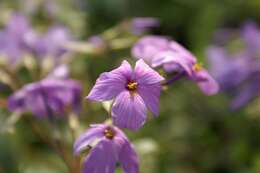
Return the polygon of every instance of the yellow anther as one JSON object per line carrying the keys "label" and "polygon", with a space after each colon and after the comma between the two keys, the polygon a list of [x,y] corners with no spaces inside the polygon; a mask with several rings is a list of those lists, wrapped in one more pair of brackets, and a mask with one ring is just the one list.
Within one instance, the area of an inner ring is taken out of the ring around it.
{"label": "yellow anther", "polygon": [[110,128],[108,128],[104,130],[104,134],[106,138],[111,139],[113,139],[114,135],[115,137],[115,132]]}
{"label": "yellow anther", "polygon": [[202,64],[201,63],[198,63],[194,64],[192,68],[193,68],[193,70],[197,72],[201,70],[202,70]]}
{"label": "yellow anther", "polygon": [[136,82],[129,82],[127,85],[127,89],[131,91],[136,90],[138,85],[138,83]]}

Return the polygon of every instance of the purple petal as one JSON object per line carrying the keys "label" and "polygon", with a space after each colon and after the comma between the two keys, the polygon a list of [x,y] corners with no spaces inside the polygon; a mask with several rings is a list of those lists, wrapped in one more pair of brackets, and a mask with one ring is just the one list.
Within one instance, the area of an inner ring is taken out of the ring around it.
{"label": "purple petal", "polygon": [[258,28],[256,23],[252,21],[249,21],[245,23],[242,30],[242,40],[243,38],[247,45],[247,49],[249,49],[250,53],[256,54],[254,53],[259,53],[260,43],[260,30]]}
{"label": "purple petal", "polygon": [[168,49],[169,45],[169,42],[167,38],[158,36],[146,36],[142,38],[134,45],[134,46],[131,51],[133,57],[137,58],[138,59],[143,59],[148,63],[150,64],[152,60],[154,55],[160,51]]}
{"label": "purple petal", "polygon": [[123,146],[119,154],[119,161],[124,171],[124,173],[138,173],[139,171],[139,159],[136,152],[135,151],[132,145],[128,142],[126,142]]}
{"label": "purple petal", "polygon": [[51,28],[50,28],[48,32],[43,36],[40,38],[38,38],[34,44],[34,49],[36,53],[39,57],[43,57],[50,56],[56,58],[61,57],[64,53],[68,52],[67,51],[64,46],[68,41],[72,40],[70,37],[69,31],[65,27],[61,26],[55,26]]}
{"label": "purple petal", "polygon": [[49,74],[47,77],[47,78],[54,79],[67,79],[69,76],[69,67],[67,65],[63,64],[64,65],[61,65],[57,67],[50,73]]}
{"label": "purple petal", "polygon": [[136,62],[135,71],[135,77],[137,81],[138,84],[153,84],[158,83],[164,79],[161,75],[150,67],[141,59]]}
{"label": "purple petal", "polygon": [[[16,13],[12,14],[12,15],[6,28],[8,32],[9,32],[13,35],[19,37],[23,36],[20,34],[27,32],[29,30],[30,26],[28,21],[26,17],[20,14]],[[20,27],[17,27],[18,26]]]}
{"label": "purple petal", "polygon": [[161,86],[158,82],[157,84],[149,85],[139,85],[138,88],[138,93],[142,98],[144,101],[146,105],[151,111],[153,114],[158,115],[159,113],[159,103],[161,88]]}
{"label": "purple petal", "polygon": [[244,87],[232,101],[231,104],[231,108],[234,110],[236,110],[245,106],[246,105],[256,97],[260,95],[259,90],[260,90],[259,79],[256,83],[256,81],[252,81],[252,83],[250,83],[245,86]]}
{"label": "purple petal", "polygon": [[176,52],[172,51],[164,51],[155,55],[155,58],[153,59],[152,66],[155,67],[163,65],[165,71],[170,72],[178,72],[187,71],[185,72],[189,75],[192,73],[191,64],[194,62],[187,59],[183,56],[182,56]]}
{"label": "purple petal", "polygon": [[91,151],[87,157],[84,162],[83,168],[83,172],[86,173],[114,173],[117,159],[117,154],[114,148],[113,142],[111,140],[104,138],[91,150]]}
{"label": "purple petal", "polygon": [[131,29],[133,33],[138,35],[141,34],[142,34],[150,29],[154,27],[158,27],[160,24],[159,20],[155,18],[151,17],[137,17],[133,19],[131,24]]}
{"label": "purple petal", "polygon": [[39,117],[43,117],[47,115],[48,115],[47,105],[48,106],[49,106],[49,109],[51,109],[49,105],[48,105],[47,104],[47,97],[45,101],[42,94],[43,93],[36,91],[32,92],[27,94],[29,95],[26,98],[26,102],[25,102],[27,110],[27,111],[31,111],[33,114],[38,116]]}
{"label": "purple petal", "polygon": [[175,41],[171,41],[170,44],[170,46],[171,50],[179,54],[180,56],[180,57],[184,58],[192,63],[196,63],[196,61],[197,61],[195,56],[189,51],[185,48]]}
{"label": "purple petal", "polygon": [[232,89],[237,86],[241,83],[247,78],[250,73],[251,69],[251,67],[249,64],[249,62],[246,57],[247,55],[243,53],[242,54],[238,54],[234,57],[229,56],[224,49],[217,47],[212,47],[208,49],[208,59],[210,66],[210,70],[211,74],[215,77],[221,87],[221,89],[226,90]]}
{"label": "purple petal", "polygon": [[13,95],[8,98],[8,107],[9,111],[25,111],[26,109],[25,102],[25,98],[26,92],[22,90],[20,91],[18,91],[13,94]]}
{"label": "purple petal", "polygon": [[194,73],[193,78],[193,80],[195,80],[200,88],[204,93],[208,95],[212,95],[216,94],[219,90],[219,86],[218,84],[211,76],[206,70],[203,69],[199,71]]}
{"label": "purple petal", "polygon": [[144,102],[142,98],[136,93],[132,93],[132,95],[129,91],[125,91],[123,92],[122,92],[117,96],[112,108],[112,116],[114,124],[122,128],[128,128],[133,130],[137,130],[138,129],[145,123],[147,110]]}
{"label": "purple petal", "polygon": [[96,101],[101,101],[110,100],[117,96],[119,93],[125,89],[125,85],[127,81],[127,78],[130,78],[132,71],[130,64],[126,61],[123,61],[120,67],[110,72],[106,72],[101,74],[99,78],[97,79],[96,83],[92,89],[87,97],[87,99],[93,100]]}
{"label": "purple petal", "polygon": [[211,46],[213,47],[208,48],[207,53],[208,61],[210,65],[210,72],[215,76],[219,76],[223,72],[225,68],[229,68],[230,67],[225,65],[228,63],[228,57],[227,53],[224,48],[215,46]]}
{"label": "purple petal", "polygon": [[106,126],[104,125],[99,125],[97,126],[93,126],[84,133],[78,138],[74,144],[74,154],[78,155],[82,150],[92,143],[95,139],[102,138],[104,136],[103,132]]}
{"label": "purple petal", "polygon": [[72,106],[73,111],[77,112],[80,107],[81,96],[80,98],[81,92],[81,87],[79,83],[75,81],[71,80],[64,80],[44,79],[44,80],[30,84],[25,85],[23,88],[16,92],[11,96],[9,98],[9,104],[8,106],[10,110],[15,111],[30,111],[34,114],[40,117],[46,116],[50,114],[63,115],[66,107]]}

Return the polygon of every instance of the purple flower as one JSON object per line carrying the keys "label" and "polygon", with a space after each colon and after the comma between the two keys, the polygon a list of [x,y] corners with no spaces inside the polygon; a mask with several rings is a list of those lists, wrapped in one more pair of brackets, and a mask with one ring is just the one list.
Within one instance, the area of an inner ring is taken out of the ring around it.
{"label": "purple flower", "polygon": [[9,22],[4,30],[0,31],[0,54],[4,55],[4,56],[9,63],[14,65],[18,63],[22,58],[24,54],[25,53],[30,50],[27,41],[30,39],[32,30],[31,29],[29,23],[25,17],[19,14],[13,14],[11,17]]}
{"label": "purple flower", "polygon": [[64,65],[60,65],[53,70],[53,71],[48,74],[47,78],[52,79],[68,79],[69,75],[69,69],[67,65],[63,64]]}
{"label": "purple flower", "polygon": [[218,93],[218,85],[208,72],[198,63],[195,56],[186,49],[176,42],[171,40],[167,40],[167,39],[163,37],[149,36],[150,37],[145,37],[138,42],[136,44],[133,48],[132,51],[133,56],[137,58],[142,58],[149,62],[153,67],[157,67],[162,66],[166,72],[171,73],[177,73],[177,77],[176,75],[165,84],[169,84],[174,81],[182,77],[187,77],[191,80],[197,83],[200,88],[205,94],[210,95]]}
{"label": "purple flower", "polygon": [[87,40],[89,44],[93,47],[94,50],[95,48],[95,51],[99,52],[97,53],[105,51],[106,47],[107,47],[106,42],[102,37],[98,35],[93,35],[95,36],[92,36]]}
{"label": "purple flower", "polygon": [[155,18],[151,17],[137,17],[133,19],[131,23],[131,30],[134,34],[139,35],[144,33],[150,30],[151,28],[158,27],[160,24],[159,20]]}
{"label": "purple flower", "polygon": [[255,56],[255,55],[260,53],[259,48],[260,50],[260,31],[257,26],[257,24],[252,21],[247,21],[243,26],[241,30],[241,36],[246,45],[246,49],[248,49],[248,52],[251,53],[251,56]]}
{"label": "purple flower", "polygon": [[210,66],[210,69],[211,73],[218,82],[221,88],[221,90],[228,91],[233,90],[245,80],[250,74],[250,67],[249,62],[247,58],[247,55],[241,53],[235,56],[231,57],[228,56],[230,56],[224,48],[215,46],[211,46],[207,51],[207,55]]}
{"label": "purple flower", "polygon": [[71,39],[71,37],[68,30],[65,27],[61,26],[55,26],[51,28],[50,28],[47,33],[43,36],[42,37],[38,37],[33,44],[34,44],[34,48],[36,55],[37,55],[42,58],[49,57],[55,58],[56,60],[66,53],[68,51],[65,47],[66,43],[70,41]]}
{"label": "purple flower", "polygon": [[125,135],[119,128],[103,124],[95,124],[77,139],[74,145],[74,153],[78,155],[80,152],[88,147],[92,147],[93,143],[98,142],[90,151],[90,152],[83,162],[83,173],[114,173],[117,161],[119,162],[123,169],[124,173],[139,173],[139,160],[137,155],[131,143],[130,143]]}
{"label": "purple flower", "polygon": [[159,100],[161,88],[160,82],[165,79],[146,64],[145,64],[143,60],[137,60],[135,68],[133,71],[130,65],[127,61],[123,61],[120,67],[116,69],[109,72],[102,73],[97,80],[95,85],[92,89],[87,97],[88,99],[96,101],[103,101],[115,99],[112,108],[112,116],[114,124],[120,127],[124,128],[128,128],[134,130],[138,129],[145,123],[147,111],[147,106],[153,114],[158,115],[159,104]]}
{"label": "purple flower", "polygon": [[[43,117],[57,115],[63,115],[69,106],[74,112],[78,112],[80,108],[81,89],[81,85],[77,82],[73,80],[69,79],[58,79],[60,74],[56,71],[51,75],[41,81],[25,85],[24,87],[17,91],[12,95],[8,98],[8,107],[10,111],[17,111],[26,112],[28,111],[39,117]],[[60,70],[62,69],[57,69]]]}
{"label": "purple flower", "polygon": [[148,64],[151,64],[152,60],[157,53],[161,51],[168,50],[169,48],[169,41],[167,38],[158,36],[146,36],[142,38],[136,43],[135,43],[134,47],[133,47],[131,52],[133,57],[138,58],[136,59],[141,59],[145,60]]}
{"label": "purple flower", "polygon": [[248,104],[250,101],[259,96],[260,92],[260,77],[259,79],[260,71],[260,64],[259,55],[260,41],[259,37],[260,35],[260,31],[255,23],[251,22],[246,22],[248,23],[244,24],[241,30],[241,36],[235,39],[240,39],[241,42],[244,43],[244,47],[242,47],[235,52],[230,52],[228,49],[229,44],[232,44],[231,40],[227,40],[225,46],[212,46],[208,49],[207,53],[210,66],[210,70],[213,75],[219,83],[221,90],[230,94],[235,97],[234,98],[231,103],[231,108],[236,109],[240,108]]}

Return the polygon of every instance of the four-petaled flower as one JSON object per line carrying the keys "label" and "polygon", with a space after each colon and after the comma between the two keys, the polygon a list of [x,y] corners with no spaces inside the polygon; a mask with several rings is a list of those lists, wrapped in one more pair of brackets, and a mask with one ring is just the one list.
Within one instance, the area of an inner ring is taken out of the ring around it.
{"label": "four-petaled flower", "polygon": [[[132,52],[133,56],[137,58],[142,58],[148,62],[153,66],[151,67],[157,67],[162,66],[166,72],[171,73],[177,73],[177,76],[175,76],[169,81],[173,81],[178,79],[181,77],[187,77],[191,80],[197,83],[200,88],[205,94],[210,95],[218,93],[219,88],[217,83],[211,76],[197,61],[196,57],[186,49],[176,42],[172,40],[169,40],[164,37],[154,36],[147,36],[138,41],[134,47],[133,46]],[[166,83],[169,84],[170,82]]]}
{"label": "four-petaled flower", "polygon": [[128,128],[134,130],[138,129],[145,123],[147,111],[147,106],[153,114],[158,115],[159,101],[161,86],[160,82],[165,79],[146,64],[145,64],[143,60],[138,60],[134,70],[132,69],[130,64],[126,61],[122,62],[121,66],[116,69],[109,72],[102,73],[97,80],[95,85],[87,97],[88,99],[96,101],[103,101],[115,99],[112,108],[112,116],[114,124],[122,128]]}
{"label": "four-petaled flower", "polygon": [[76,81],[70,79],[66,79],[67,77],[67,71],[65,67],[61,66],[56,69],[46,78],[38,82],[31,83],[26,85],[17,91],[8,98],[8,107],[10,111],[18,111],[25,112],[30,111],[35,115],[39,117],[44,117],[58,115],[63,115],[68,107],[71,107],[74,112],[78,113],[80,108],[81,96],[81,85]]}
{"label": "four-petaled flower", "polygon": [[83,165],[83,173],[114,173],[116,165],[118,161],[122,167],[124,173],[139,173],[139,160],[137,155],[132,145],[128,140],[126,136],[120,129],[116,127],[103,124],[95,124],[78,138],[74,144],[74,152],[77,156],[80,152],[89,147],[93,147],[88,155],[85,159]]}
{"label": "four-petaled flower", "polygon": [[69,32],[67,28],[63,26],[52,26],[45,35],[41,36],[37,36],[37,37],[32,44],[33,44],[34,50],[37,56],[41,58],[51,57],[52,58],[56,61],[66,53],[68,52],[68,49],[65,48],[65,46],[68,42],[72,40],[72,39]]}

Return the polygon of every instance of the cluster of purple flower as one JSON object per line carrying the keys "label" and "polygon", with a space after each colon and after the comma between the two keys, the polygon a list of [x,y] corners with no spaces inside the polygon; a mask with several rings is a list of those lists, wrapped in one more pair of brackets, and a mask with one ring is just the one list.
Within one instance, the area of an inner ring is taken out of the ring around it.
{"label": "cluster of purple flower", "polygon": [[[127,128],[131,130],[137,130],[142,127],[146,120],[147,112],[147,107],[156,117],[159,113],[159,102],[162,85],[168,84],[182,77],[186,77],[191,80],[196,82],[204,93],[211,95],[218,92],[218,85],[205,69],[198,63],[195,57],[190,52],[174,41],[163,37],[155,36],[147,36],[138,41],[133,48],[132,52],[133,56],[139,59],[136,63],[134,70],[127,61],[123,61],[119,67],[109,72],[102,73],[97,80],[96,83],[86,98],[90,100],[102,102],[112,100],[111,110],[111,114],[114,126],[101,124],[91,126],[91,128],[79,137],[74,146],[75,153],[78,154],[90,146],[94,147],[84,161],[84,172],[110,173],[114,172],[117,160],[121,163],[125,173],[135,173],[139,172],[138,165],[138,158],[127,138],[119,128]],[[148,65],[149,64],[153,67],[163,66],[165,71],[174,74],[173,78],[167,81],[157,72]]]}
{"label": "cluster of purple flower", "polygon": [[[260,31],[255,23],[251,22],[246,22],[243,26],[240,32],[240,35],[235,35],[232,37],[224,38],[216,43],[216,45],[212,46],[208,49],[208,58],[210,66],[210,70],[212,74],[218,82],[221,90],[235,96],[231,103],[231,109],[237,109],[243,107],[246,105],[252,100],[260,95],[260,69],[260,59],[259,55],[260,41]],[[232,52],[228,48],[232,44],[232,40],[239,40],[242,44],[242,50],[241,47]],[[236,33],[233,30],[232,33]]]}
{"label": "cluster of purple flower", "polygon": [[205,94],[210,95],[218,93],[218,85],[215,81],[197,60],[195,56],[179,44],[176,42],[167,38],[158,36],[146,36],[136,43],[132,50],[132,55],[138,59],[143,59],[149,64],[153,67],[157,67],[162,66],[166,73],[174,73],[174,76],[170,80],[165,83],[168,84],[182,77],[186,77],[191,80],[197,83],[200,88]]}
{"label": "cluster of purple flower", "polygon": [[50,115],[48,114],[63,114],[65,110],[70,105],[71,109],[78,112],[79,111],[81,94],[81,85],[77,82],[68,78],[68,67],[65,65],[60,65],[57,60],[67,51],[63,46],[70,38],[69,34],[66,28],[59,26],[52,27],[45,35],[41,35],[35,32],[30,25],[26,17],[20,14],[16,13],[11,16],[8,25],[0,32],[0,56],[6,64],[8,69],[10,64],[16,67],[23,59],[24,55],[30,54],[38,60],[51,57],[58,66],[43,80],[26,85],[9,97],[8,106],[11,111],[15,111],[24,112],[28,111],[32,112],[39,117],[45,117]]}
{"label": "cluster of purple flower", "polygon": [[[83,168],[83,172],[88,173],[113,173],[118,161],[121,165],[125,173],[139,173],[139,163],[137,154],[126,136],[120,128],[127,128],[135,131],[140,129],[146,121],[147,117],[147,110],[151,111],[157,117],[159,113],[160,94],[163,86],[168,85],[181,78],[186,78],[197,83],[199,87],[205,94],[210,95],[216,94],[219,88],[217,83],[203,67],[197,61],[196,57],[178,43],[165,37],[155,36],[147,36],[140,39],[134,46],[132,50],[132,55],[138,59],[133,69],[125,59],[119,67],[109,72],[105,72],[100,75],[95,84],[86,98],[90,100],[100,102],[111,101],[111,108],[112,124],[95,124],[78,138],[74,145],[74,152],[76,156],[90,147],[90,152],[84,161]],[[10,111],[31,112],[38,117],[45,118],[49,118],[55,115],[64,115],[68,108],[75,112],[79,112],[81,97],[81,86],[78,82],[68,78],[68,71],[67,66],[59,66],[43,79],[39,81],[24,86],[9,97],[8,106]],[[0,34],[0,53],[14,64],[18,63],[23,55],[28,53],[41,58],[52,57],[58,60],[67,51],[64,46],[71,38],[65,28],[61,27],[53,27],[43,37],[33,31],[28,21],[21,15],[15,14],[8,25]],[[158,21],[152,18],[140,18],[132,21],[133,32],[137,33],[141,33],[145,32],[147,28],[158,25]],[[167,80],[153,68],[162,67],[169,77]],[[102,45],[102,40],[95,36],[92,40],[97,46]],[[20,27],[16,28],[18,22]]]}
{"label": "cluster of purple flower", "polygon": [[24,86],[20,90],[16,91],[13,95],[9,97],[8,106],[10,111],[31,112],[35,115],[39,117],[58,116],[65,114],[66,108],[71,107],[72,111],[79,112],[81,103],[81,85],[76,81],[68,79],[68,67],[63,65],[58,67],[52,72],[44,79],[40,81],[28,84]]}
{"label": "cluster of purple flower", "polygon": [[51,57],[55,61],[61,57],[67,51],[64,46],[71,38],[68,31],[65,27],[61,26],[55,26],[51,27],[47,33],[43,35],[36,32],[32,28],[29,22],[26,17],[17,13],[12,15],[6,27],[0,33],[0,54],[3,60],[12,65],[16,65],[21,62],[23,57],[28,54],[34,55],[39,60],[47,57]]}

